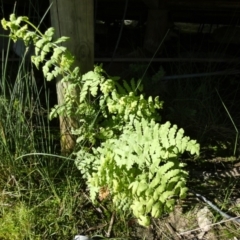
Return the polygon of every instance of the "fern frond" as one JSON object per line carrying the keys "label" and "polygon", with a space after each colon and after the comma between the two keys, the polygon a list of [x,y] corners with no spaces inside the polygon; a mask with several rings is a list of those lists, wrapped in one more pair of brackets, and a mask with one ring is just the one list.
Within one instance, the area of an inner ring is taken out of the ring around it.
{"label": "fern frond", "polygon": [[[179,162],[179,156],[186,151],[192,154],[199,154],[199,144],[184,135],[184,130],[168,122],[161,124],[155,123],[160,118],[157,110],[162,108],[163,102],[159,101],[159,97],[154,98],[150,97],[145,98],[143,94],[138,94],[142,88],[139,79],[137,83],[133,78],[130,82],[124,80],[120,84],[119,77],[109,77],[100,66],[95,66],[94,70],[81,76],[79,68],[74,66],[74,56],[64,47],[59,44],[67,40],[66,36],[53,41],[54,29],[50,28],[43,34],[35,27],[34,31],[29,31],[28,25],[34,28],[27,17],[17,17],[12,13],[10,21],[2,20],[3,27],[10,30],[10,37],[15,41],[20,38],[28,45],[31,41],[35,46],[35,55],[31,59],[38,69],[42,62],[44,75],[48,81],[61,76],[61,82],[66,88],[64,94],[65,104],[55,107],[50,116],[60,115],[77,118],[77,125],[72,133],[77,136],[78,150],[76,154],[76,166],[81,172],[88,185],[91,200],[94,202],[103,188],[107,187],[117,209],[124,211],[132,209],[133,214],[137,217],[140,224],[145,225],[150,224],[149,216],[158,217],[165,213],[173,210],[176,197],[185,198],[187,190],[186,184],[187,172],[183,170],[184,164]],[[48,53],[49,59],[45,60]]]}

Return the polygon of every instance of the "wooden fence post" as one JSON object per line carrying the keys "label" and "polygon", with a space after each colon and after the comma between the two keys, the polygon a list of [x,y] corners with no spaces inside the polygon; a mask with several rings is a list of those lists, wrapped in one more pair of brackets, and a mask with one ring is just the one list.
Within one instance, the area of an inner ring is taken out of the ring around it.
{"label": "wooden fence post", "polygon": [[[93,69],[94,59],[94,4],[93,0],[50,0],[50,3],[53,3],[50,10],[51,16],[51,24],[55,29],[55,34],[56,38],[62,36],[66,36],[70,37],[70,40],[63,44],[75,56],[76,60],[76,64],[78,64],[80,68],[81,74],[83,74]],[[70,119],[61,115],[60,120],[61,146],[62,153],[67,153],[72,151],[75,145],[75,141],[73,136],[71,134],[71,129],[76,123],[74,119]],[[58,104],[63,106],[64,102],[64,90],[67,86],[62,83],[58,79],[56,85],[58,100]]]}

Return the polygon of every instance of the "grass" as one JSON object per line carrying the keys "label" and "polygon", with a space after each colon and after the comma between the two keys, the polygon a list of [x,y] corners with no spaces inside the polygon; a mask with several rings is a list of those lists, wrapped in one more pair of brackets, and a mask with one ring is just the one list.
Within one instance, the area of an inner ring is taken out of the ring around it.
{"label": "grass", "polygon": [[[22,155],[36,152],[57,154],[58,149],[55,145],[59,138],[48,119],[49,101],[49,95],[48,90],[43,81],[40,84],[36,82],[32,67],[24,64],[20,63],[19,67],[11,68],[11,65],[4,60],[0,85],[0,113],[1,117],[0,124],[1,129],[0,134],[0,216],[0,239],[70,239],[78,232],[77,225],[79,224],[78,215],[76,211],[78,204],[80,203],[78,194],[82,188],[81,178],[72,161],[59,159],[53,156],[35,155],[20,157]],[[17,73],[11,75],[8,73]]]}
{"label": "grass", "polygon": [[33,71],[31,64],[20,62],[14,66],[4,58],[0,83],[0,178],[0,239],[6,240],[11,239],[73,239],[74,235],[80,234],[85,235],[106,235],[109,231],[109,235],[127,238],[130,233],[129,221],[124,217],[131,218],[123,214],[114,215],[114,224],[108,227],[114,211],[110,202],[100,203],[94,207],[89,199],[85,184],[71,157],[60,157],[59,140],[58,126],[48,120],[49,107],[52,102],[49,98],[49,86],[44,84],[44,79],[38,82],[39,77],[37,72]]}

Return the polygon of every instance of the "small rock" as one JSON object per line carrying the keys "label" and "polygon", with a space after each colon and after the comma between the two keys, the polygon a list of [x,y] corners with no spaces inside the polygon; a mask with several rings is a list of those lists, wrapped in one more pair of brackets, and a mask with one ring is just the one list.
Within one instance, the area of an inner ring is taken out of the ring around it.
{"label": "small rock", "polygon": [[197,213],[197,218],[198,224],[202,231],[199,235],[199,239],[202,239],[205,233],[209,231],[211,229],[212,219],[212,214],[209,210],[208,207],[205,206],[204,208],[200,209]]}

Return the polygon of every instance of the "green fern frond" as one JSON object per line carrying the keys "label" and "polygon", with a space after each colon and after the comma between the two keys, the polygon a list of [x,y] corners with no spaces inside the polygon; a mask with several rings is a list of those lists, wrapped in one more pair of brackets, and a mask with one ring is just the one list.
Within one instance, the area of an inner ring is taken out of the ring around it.
{"label": "green fern frond", "polygon": [[[10,21],[2,20],[3,27],[10,30],[10,36],[14,41],[21,39],[27,44],[33,43],[35,47],[35,55],[31,59],[38,69],[42,63],[44,75],[48,81],[61,76],[61,82],[66,88],[64,93],[65,103],[61,106],[56,106],[51,113],[52,118],[58,115],[72,117],[78,121],[73,132],[77,137],[78,149],[76,153],[76,165],[86,180],[90,194],[90,198],[94,202],[98,196],[101,189],[107,187],[117,209],[124,211],[131,209],[133,213],[138,219],[139,223],[145,226],[150,224],[149,214],[153,217],[160,217],[162,214],[173,210],[176,198],[184,198],[187,192],[186,179],[188,174],[184,169],[184,164],[179,162],[179,156],[186,151],[192,154],[199,154],[199,145],[196,141],[184,136],[184,130],[168,122],[161,124],[157,123],[160,119],[157,110],[162,108],[163,104],[158,97],[154,98],[150,97],[146,98],[140,93],[142,89],[141,80],[136,81],[132,78],[130,82],[124,80],[120,82],[118,77],[109,77],[101,66],[95,66],[94,70],[81,76],[79,67],[74,67],[74,57],[65,47],[58,45],[67,40],[66,36],[53,41],[54,29],[50,28],[44,33],[40,32],[35,26],[30,23],[27,17],[17,17],[12,13]],[[29,31],[28,26],[34,27],[34,31]],[[45,59],[48,53],[49,59]]]}
{"label": "green fern frond", "polygon": [[[135,119],[133,125],[129,125],[124,128],[121,136],[117,139],[108,140],[97,149],[98,154],[105,163],[99,163],[98,173],[91,176],[98,179],[96,182],[101,186],[108,186],[111,190],[112,182],[116,182],[118,186],[126,186],[122,189],[128,197],[130,202],[138,202],[138,208],[134,203],[132,206],[133,213],[137,218],[142,219],[147,213],[151,213],[153,217],[159,216],[164,212],[172,210],[176,200],[171,198],[177,196],[181,198],[185,196],[187,189],[185,186],[188,173],[181,168],[185,165],[179,163],[178,156],[183,151],[189,151],[190,146],[194,148],[194,152],[198,153],[199,149],[199,145],[182,136],[186,143],[185,148],[178,151],[178,147],[171,151],[171,147],[175,147],[175,142],[177,135],[177,127],[167,123],[162,125],[158,124],[153,121],[149,122],[143,119],[139,121]],[[112,190],[114,201],[118,203],[115,207],[122,206],[120,192]],[[133,172],[129,174],[132,168],[139,169],[134,176]],[[171,160],[165,156],[171,154]],[[158,138],[152,139],[152,135]]]}

